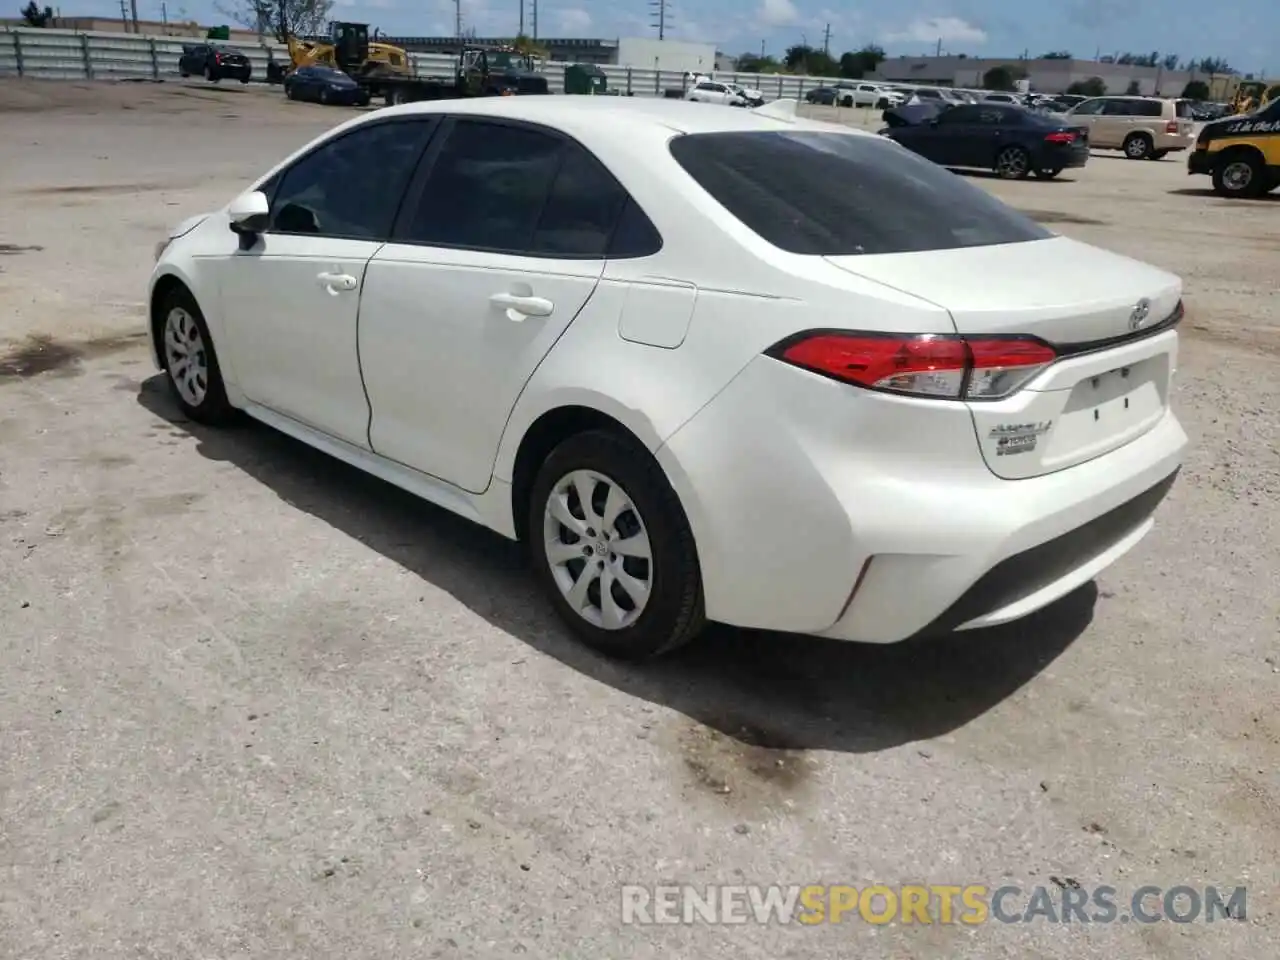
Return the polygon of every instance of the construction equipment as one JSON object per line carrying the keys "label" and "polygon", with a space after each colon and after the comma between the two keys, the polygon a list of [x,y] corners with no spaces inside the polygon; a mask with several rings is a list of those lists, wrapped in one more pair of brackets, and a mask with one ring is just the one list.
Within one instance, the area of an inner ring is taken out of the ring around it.
{"label": "construction equipment", "polygon": [[1254,80],[1240,80],[1230,100],[1233,113],[1238,114],[1248,113],[1280,97],[1280,81]]}
{"label": "construction equipment", "polygon": [[460,53],[452,79],[391,76],[370,76],[360,82],[373,96],[382,95],[387,105],[417,101],[474,97],[547,94],[549,90],[547,78],[537,71],[534,58],[512,46],[466,46]]}
{"label": "construction equipment", "polygon": [[286,40],[290,62],[287,69],[273,62],[268,66],[268,81],[281,83],[286,73],[307,66],[321,65],[341,70],[360,82],[385,77],[407,78],[413,76],[412,62],[404,48],[370,39],[368,24],[332,20],[329,25],[329,37],[325,40],[303,40],[290,35]]}
{"label": "construction equipment", "polygon": [[593,64],[572,64],[565,67],[564,74],[564,92],[568,94],[589,95],[603,95],[608,93],[607,76],[599,67]]}

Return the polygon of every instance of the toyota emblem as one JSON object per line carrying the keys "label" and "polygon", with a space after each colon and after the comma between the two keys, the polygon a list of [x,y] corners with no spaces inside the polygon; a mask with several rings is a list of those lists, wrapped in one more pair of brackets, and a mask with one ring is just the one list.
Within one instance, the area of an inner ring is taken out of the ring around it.
{"label": "toyota emblem", "polygon": [[1144,298],[1139,300],[1133,309],[1130,315],[1128,324],[1129,330],[1134,331],[1140,329],[1147,320],[1150,310],[1151,303],[1148,299]]}

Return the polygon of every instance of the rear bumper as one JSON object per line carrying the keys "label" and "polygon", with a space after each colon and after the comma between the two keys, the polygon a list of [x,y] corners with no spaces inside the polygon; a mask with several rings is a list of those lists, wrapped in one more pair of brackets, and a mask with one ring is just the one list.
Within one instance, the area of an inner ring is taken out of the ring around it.
{"label": "rear bumper", "polygon": [[990,472],[975,441],[970,413],[964,406],[876,394],[828,381],[766,358],[758,358],[657,452],[688,516],[697,541],[708,617],[729,624],[867,642],[892,643],[925,632],[992,625],[1023,617],[1079,587],[1124,554],[1151,529],[1151,514],[1180,465],[1187,437],[1171,411],[1143,436],[1114,451],[1073,467],[1031,479],[1006,481]]}

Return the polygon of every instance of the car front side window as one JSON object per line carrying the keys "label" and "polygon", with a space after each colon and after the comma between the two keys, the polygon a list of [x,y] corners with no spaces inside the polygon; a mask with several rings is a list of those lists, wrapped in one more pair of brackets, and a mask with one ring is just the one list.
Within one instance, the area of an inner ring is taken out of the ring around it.
{"label": "car front side window", "polygon": [[295,162],[281,175],[271,203],[270,233],[314,235],[355,239],[382,240],[388,238],[400,201],[434,127],[435,119],[417,119],[363,126],[325,144]]}

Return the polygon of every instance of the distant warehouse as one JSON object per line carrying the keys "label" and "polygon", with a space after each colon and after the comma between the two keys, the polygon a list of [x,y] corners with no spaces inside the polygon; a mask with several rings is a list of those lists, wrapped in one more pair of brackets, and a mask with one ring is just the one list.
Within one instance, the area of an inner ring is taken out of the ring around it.
{"label": "distant warehouse", "polygon": [[1048,93],[1063,93],[1074,83],[1083,82],[1095,77],[1101,79],[1110,94],[1126,94],[1136,85],[1136,92],[1142,95],[1179,96],[1188,81],[1195,79],[1209,80],[1208,76],[1186,71],[1076,59],[999,59],[950,56],[936,57],[904,57],[886,59],[873,75],[874,79],[912,84],[969,88],[982,88],[984,75],[993,68],[1005,67],[1017,78],[1029,79],[1032,90]]}
{"label": "distant warehouse", "polygon": [[[714,44],[648,38],[595,39],[575,38],[538,38],[537,43],[548,50],[552,61],[616,65],[670,71],[713,71],[716,65],[716,50]],[[444,54],[456,54],[464,45],[499,45],[512,43],[511,38],[402,37],[378,36],[379,40],[400,46],[410,52]]]}

